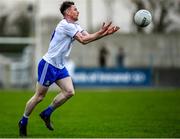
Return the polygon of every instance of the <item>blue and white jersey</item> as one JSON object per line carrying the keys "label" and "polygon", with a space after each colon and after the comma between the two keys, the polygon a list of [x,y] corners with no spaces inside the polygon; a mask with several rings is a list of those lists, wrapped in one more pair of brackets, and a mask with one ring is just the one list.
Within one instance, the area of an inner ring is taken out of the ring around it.
{"label": "blue and white jersey", "polygon": [[69,23],[64,19],[61,21],[60,21],[55,30],[52,36],[48,51],[43,57],[44,60],[56,67],[60,69],[63,69],[65,66],[65,62],[70,53],[72,48],[72,44],[75,39],[74,38],[75,34],[78,32],[82,32],[83,30],[80,26],[79,24],[75,23]]}

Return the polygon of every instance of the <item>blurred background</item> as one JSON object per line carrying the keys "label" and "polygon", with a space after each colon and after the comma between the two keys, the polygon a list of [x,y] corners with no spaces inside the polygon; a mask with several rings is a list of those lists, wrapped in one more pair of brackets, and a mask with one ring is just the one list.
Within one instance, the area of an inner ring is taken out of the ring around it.
{"label": "blurred background", "polygon": [[[90,33],[95,31],[100,27],[103,22],[113,21],[114,24],[121,27],[120,31],[112,36],[97,41],[84,46],[77,42],[75,43],[68,62],[67,66],[73,78],[75,86],[80,87],[171,87],[175,88],[180,86],[180,0],[82,0],[74,0],[80,13],[79,22],[82,27]],[[62,1],[52,0],[1,0],[0,3],[0,88],[34,88],[37,77],[37,64],[42,57],[47,51],[52,32],[60,20],[63,18],[59,11],[59,7]],[[147,28],[139,28],[134,24],[133,19],[134,13],[140,9],[147,9],[152,13],[153,21]]]}

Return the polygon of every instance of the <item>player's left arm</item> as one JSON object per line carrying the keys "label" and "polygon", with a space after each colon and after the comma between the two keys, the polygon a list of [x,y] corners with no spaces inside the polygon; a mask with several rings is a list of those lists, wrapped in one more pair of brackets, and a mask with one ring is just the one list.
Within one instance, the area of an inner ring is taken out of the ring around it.
{"label": "player's left arm", "polygon": [[120,28],[116,26],[112,26],[112,22],[110,22],[110,23],[106,25],[104,22],[103,25],[100,29],[100,30],[94,33],[90,34],[89,33],[85,31],[81,32],[77,32],[75,36],[74,36],[76,40],[83,44],[86,44],[99,39],[104,37],[108,35],[110,35],[118,31]]}

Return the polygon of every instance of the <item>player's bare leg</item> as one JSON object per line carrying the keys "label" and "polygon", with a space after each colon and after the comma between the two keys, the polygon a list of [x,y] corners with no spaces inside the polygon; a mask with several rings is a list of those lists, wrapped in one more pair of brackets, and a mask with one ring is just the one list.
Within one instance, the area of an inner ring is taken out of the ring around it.
{"label": "player's bare leg", "polygon": [[46,94],[48,89],[48,87],[41,86],[38,82],[36,86],[36,91],[35,93],[27,103],[26,105],[24,114],[22,118],[19,122],[19,135],[22,137],[27,136],[27,128],[28,118],[37,104],[42,101]]}
{"label": "player's bare leg", "polygon": [[74,89],[71,77],[66,77],[66,78],[56,81],[56,84],[61,88],[61,92],[56,96],[49,107],[42,112],[41,111],[40,117],[44,120],[46,127],[50,130],[54,130],[52,123],[50,120],[50,117],[52,113],[54,110],[62,105],[70,98],[74,95]]}
{"label": "player's bare leg", "polygon": [[36,88],[36,92],[32,98],[27,102],[25,110],[24,115],[29,116],[30,115],[37,104],[42,101],[46,94],[48,90],[48,87],[45,87],[41,85],[38,83],[37,82]]}
{"label": "player's bare leg", "polygon": [[58,108],[60,106],[65,103],[68,99],[72,97],[75,93],[71,77],[68,77],[61,80],[59,80],[55,83],[62,89],[62,92],[57,95],[54,99],[51,105],[52,105],[54,109]]}

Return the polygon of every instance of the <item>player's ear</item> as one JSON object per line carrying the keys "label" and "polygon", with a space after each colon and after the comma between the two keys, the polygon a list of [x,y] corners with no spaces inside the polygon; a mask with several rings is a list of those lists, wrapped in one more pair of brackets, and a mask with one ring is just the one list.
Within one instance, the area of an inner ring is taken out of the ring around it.
{"label": "player's ear", "polygon": [[69,11],[67,9],[66,14],[69,15]]}
{"label": "player's ear", "polygon": [[64,12],[64,15],[69,15],[69,10],[67,8]]}
{"label": "player's ear", "polygon": [[66,11],[66,14],[69,15],[70,15],[70,12],[69,7]]}

